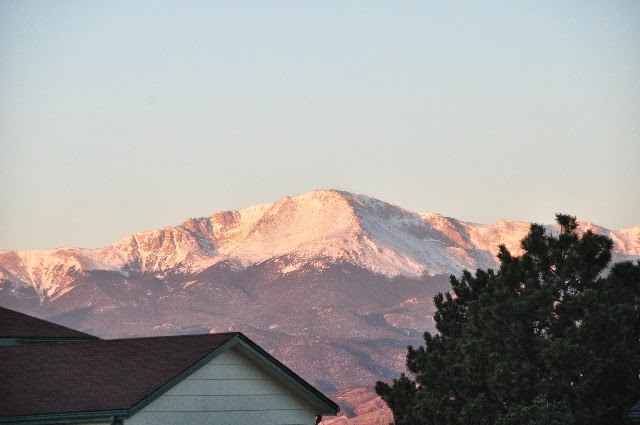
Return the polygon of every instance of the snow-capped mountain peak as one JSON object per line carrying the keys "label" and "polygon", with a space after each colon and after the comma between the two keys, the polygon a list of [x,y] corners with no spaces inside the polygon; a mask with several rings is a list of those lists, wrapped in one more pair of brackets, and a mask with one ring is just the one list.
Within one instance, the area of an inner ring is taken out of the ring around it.
{"label": "snow-capped mountain peak", "polygon": [[[0,280],[33,287],[44,297],[54,297],[61,294],[84,272],[99,270],[150,273],[195,273],[225,260],[241,268],[276,258],[287,258],[282,273],[308,265],[328,263],[348,263],[381,275],[416,277],[426,274],[430,275],[458,273],[463,269],[496,267],[495,253],[499,244],[504,244],[517,255],[520,251],[519,242],[529,229],[529,223],[507,220],[497,221],[487,225],[465,222],[433,213],[416,213],[365,195],[327,189],[296,196],[287,196],[274,203],[255,206],[237,211],[222,211],[206,217],[188,219],[181,225],[132,234],[107,247],[95,249],[68,248],[45,251],[0,251]],[[611,237],[615,243],[615,251],[621,259],[640,256],[640,226],[630,229],[612,231],[590,223],[581,223],[583,227]]]}

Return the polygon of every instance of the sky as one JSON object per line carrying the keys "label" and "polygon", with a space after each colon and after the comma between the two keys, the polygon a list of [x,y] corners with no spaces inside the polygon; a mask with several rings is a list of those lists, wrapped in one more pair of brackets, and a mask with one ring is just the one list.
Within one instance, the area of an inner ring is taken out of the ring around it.
{"label": "sky", "polygon": [[637,0],[435,1],[136,1],[0,0],[0,250],[106,246],[131,233],[178,224],[187,219],[260,204],[326,187],[363,193],[414,211],[433,212],[479,224],[507,218],[551,224],[559,211],[614,229],[640,226],[640,4]]}

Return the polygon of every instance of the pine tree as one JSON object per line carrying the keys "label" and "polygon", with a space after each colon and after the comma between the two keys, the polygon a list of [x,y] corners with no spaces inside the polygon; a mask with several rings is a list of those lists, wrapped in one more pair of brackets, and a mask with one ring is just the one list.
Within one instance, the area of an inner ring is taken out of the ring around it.
{"label": "pine tree", "polygon": [[546,232],[543,226],[534,224],[521,243],[524,253],[515,257],[503,246],[499,247],[500,270],[477,270],[474,275],[465,270],[460,278],[451,277],[451,292],[435,296],[437,334],[424,333],[425,345],[417,348],[409,347],[407,357],[408,376],[403,375],[391,385],[378,381],[376,390],[393,410],[396,425],[510,424],[579,424],[596,425],[627,423],[626,412],[640,396],[640,264],[620,263],[608,269],[613,243],[609,238],[587,231],[579,236],[575,216],[556,215],[560,234],[554,235]]}

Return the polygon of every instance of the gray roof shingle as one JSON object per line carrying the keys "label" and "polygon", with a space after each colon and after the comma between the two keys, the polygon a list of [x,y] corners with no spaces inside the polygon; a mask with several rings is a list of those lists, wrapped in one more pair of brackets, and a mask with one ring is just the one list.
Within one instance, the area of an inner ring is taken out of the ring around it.
{"label": "gray roof shingle", "polygon": [[69,343],[42,343],[0,348],[0,418],[53,414],[87,412],[121,411],[130,409],[201,360],[238,334],[233,332],[219,334],[122,339],[118,340],[93,340]]}

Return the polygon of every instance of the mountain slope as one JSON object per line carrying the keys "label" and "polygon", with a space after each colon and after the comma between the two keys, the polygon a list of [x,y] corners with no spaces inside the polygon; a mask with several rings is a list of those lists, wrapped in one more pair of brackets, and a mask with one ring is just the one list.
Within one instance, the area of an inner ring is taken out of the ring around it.
{"label": "mountain slope", "polygon": [[[272,204],[261,205],[238,211],[219,212],[209,217],[189,219],[181,225],[129,235],[111,246],[97,249],[66,248],[44,251],[0,251],[0,280],[36,289],[41,298],[61,296],[81,274],[91,271],[142,272],[163,274],[176,272],[191,273],[203,270],[221,261],[227,261],[236,268],[242,268],[281,256],[288,256],[289,263],[284,273],[314,262],[319,267],[328,262],[346,262],[389,277],[398,276],[418,277],[424,274],[433,275],[458,273],[464,268],[470,269],[494,267],[497,247],[501,242],[514,252],[519,252],[519,241],[528,231],[529,223],[510,221],[499,221],[486,225],[465,222],[435,214],[418,214],[367,196],[331,190],[322,190],[295,197],[286,197]],[[619,258],[634,258],[640,255],[640,226],[615,232],[586,222],[583,226],[611,237],[615,243],[615,251]]]}

